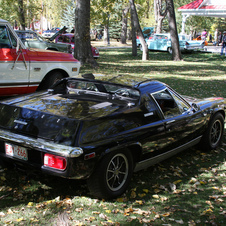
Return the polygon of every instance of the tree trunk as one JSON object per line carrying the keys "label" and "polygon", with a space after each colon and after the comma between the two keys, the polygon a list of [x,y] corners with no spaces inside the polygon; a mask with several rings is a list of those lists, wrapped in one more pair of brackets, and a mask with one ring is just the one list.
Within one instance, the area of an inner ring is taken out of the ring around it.
{"label": "tree trunk", "polygon": [[83,65],[87,63],[91,64],[93,67],[97,67],[98,65],[94,58],[93,57],[91,49],[90,36],[90,0],[77,0],[76,2],[75,17],[75,46],[74,57],[80,61],[81,65]]}
{"label": "tree trunk", "polygon": [[127,8],[123,9],[122,14],[122,29],[120,42],[123,44],[126,44],[127,36],[127,16],[129,8],[128,6]]}
{"label": "tree trunk", "polygon": [[141,29],[137,13],[135,3],[134,5],[134,0],[129,0],[131,7],[131,14],[134,16],[130,17],[134,20],[130,21],[133,23],[138,36],[139,36],[140,42],[141,40],[142,50],[143,48],[142,60],[144,61],[149,59],[149,55],[148,48]]}
{"label": "tree trunk", "polygon": [[25,30],[25,26],[26,28],[25,23],[25,17],[24,13],[23,0],[18,0],[18,18],[22,28],[22,30]]}
{"label": "tree trunk", "polygon": [[176,22],[175,16],[174,5],[173,0],[166,0],[167,4],[167,10],[169,25],[171,39],[172,51],[172,59],[175,61],[180,61],[182,59],[179,45],[179,41]]}
{"label": "tree trunk", "polygon": [[155,20],[157,25],[156,29],[156,33],[161,33],[162,31],[162,22],[166,15],[166,12],[162,13],[162,0],[154,0],[154,4]]}
{"label": "tree trunk", "polygon": [[132,11],[131,9],[131,27],[132,41],[132,56],[137,56],[137,51],[136,36],[136,29],[135,29],[133,21],[134,21],[133,17],[134,13],[133,15]]}

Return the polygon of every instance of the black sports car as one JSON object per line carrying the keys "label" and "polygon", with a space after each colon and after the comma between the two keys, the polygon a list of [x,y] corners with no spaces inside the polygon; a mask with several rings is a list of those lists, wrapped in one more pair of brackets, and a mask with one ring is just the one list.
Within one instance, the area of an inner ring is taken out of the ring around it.
{"label": "black sports car", "polygon": [[40,170],[45,173],[73,179],[87,179],[89,189],[94,196],[101,198],[114,198],[122,194],[127,188],[134,172],[148,167],[174,155],[183,150],[199,143],[204,150],[214,149],[219,146],[224,132],[225,108],[224,98],[208,98],[201,100],[182,96],[165,84],[154,80],[146,80],[133,77],[117,76],[107,80],[97,80],[93,77],[89,78],[69,78],[58,81],[52,89],[2,101],[0,105],[0,159],[2,163],[7,164],[13,163],[19,167],[27,167]]}

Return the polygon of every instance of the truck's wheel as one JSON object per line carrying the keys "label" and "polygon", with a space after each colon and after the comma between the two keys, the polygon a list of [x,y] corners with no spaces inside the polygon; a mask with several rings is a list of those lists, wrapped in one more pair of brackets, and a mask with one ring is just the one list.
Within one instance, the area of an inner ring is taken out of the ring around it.
{"label": "truck's wheel", "polygon": [[89,189],[92,195],[99,198],[104,198],[108,199],[115,198],[125,192],[128,186],[133,173],[133,158],[128,150],[120,150],[107,154],[101,161],[96,169],[87,181]]}
{"label": "truck's wheel", "polygon": [[202,149],[205,150],[209,151],[209,150],[217,148],[220,144],[222,140],[224,128],[224,118],[221,113],[217,113],[212,119],[209,124],[208,128],[203,137],[202,136],[201,144],[200,144]]}
{"label": "truck's wheel", "polygon": [[38,87],[37,91],[42,90],[48,89],[52,87],[50,86],[53,86],[55,83],[65,77],[63,75],[61,72],[57,71],[56,71],[54,72],[53,72],[41,83],[39,89]]}

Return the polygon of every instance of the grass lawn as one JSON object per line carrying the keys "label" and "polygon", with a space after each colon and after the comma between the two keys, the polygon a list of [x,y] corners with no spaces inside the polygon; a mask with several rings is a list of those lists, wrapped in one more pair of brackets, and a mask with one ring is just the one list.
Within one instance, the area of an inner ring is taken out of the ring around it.
{"label": "grass lawn", "polygon": [[[20,172],[14,169],[0,169],[0,225],[191,225],[226,225],[226,139],[224,135],[223,144],[219,149],[204,153],[197,148],[191,148],[171,158],[145,170],[135,173],[127,192],[120,197],[110,201],[94,199],[89,193],[85,181],[73,181],[40,174],[30,174],[26,172]],[[93,69],[87,65],[81,68],[81,74],[88,73],[111,75],[128,74],[132,76],[141,76],[160,80],[168,84],[181,94],[198,97],[221,96],[226,98],[226,57],[213,54],[201,53],[187,54],[183,55],[183,61],[177,62],[171,61],[171,57],[168,53],[150,52],[150,60],[145,62],[141,61],[141,52],[138,50],[138,57],[131,56],[131,49],[125,48],[123,49],[100,49],[99,69]]]}

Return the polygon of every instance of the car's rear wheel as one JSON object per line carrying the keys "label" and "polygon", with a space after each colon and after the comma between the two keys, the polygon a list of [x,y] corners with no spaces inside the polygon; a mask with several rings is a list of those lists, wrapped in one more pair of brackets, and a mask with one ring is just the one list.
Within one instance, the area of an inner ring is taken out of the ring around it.
{"label": "car's rear wheel", "polygon": [[172,54],[172,48],[170,47],[167,49],[168,53]]}
{"label": "car's rear wheel", "polygon": [[140,43],[139,48],[142,52],[143,50],[143,48],[141,44]]}
{"label": "car's rear wheel", "polygon": [[201,144],[202,149],[207,150],[211,150],[217,148],[220,144],[222,140],[224,129],[224,118],[222,114],[221,113],[217,113],[211,120],[207,130],[204,135],[202,139]]}
{"label": "car's rear wheel", "polygon": [[127,150],[119,150],[108,154],[103,158],[96,169],[88,180],[88,186],[90,191],[93,196],[100,198],[104,198],[108,199],[115,198],[125,192],[129,184],[133,171],[133,159],[130,152]]}

